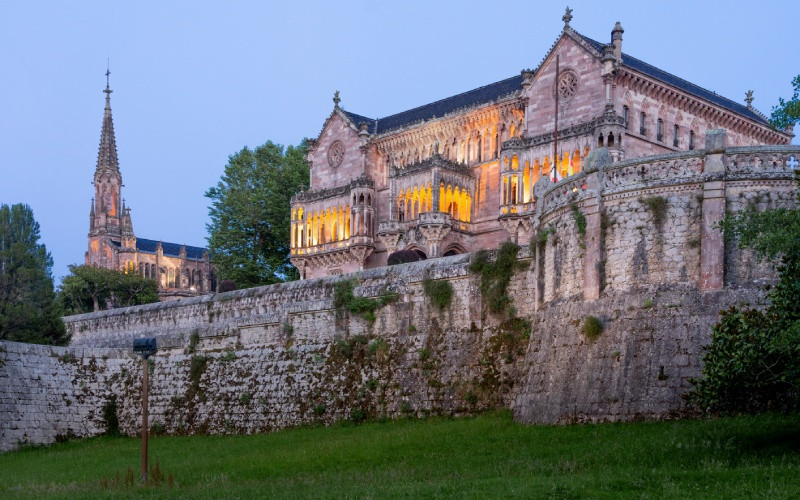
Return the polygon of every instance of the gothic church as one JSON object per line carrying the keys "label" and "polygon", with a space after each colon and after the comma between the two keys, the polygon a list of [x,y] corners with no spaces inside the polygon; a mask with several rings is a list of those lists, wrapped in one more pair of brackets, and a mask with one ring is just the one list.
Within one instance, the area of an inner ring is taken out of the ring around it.
{"label": "gothic church", "polygon": [[216,289],[216,276],[207,249],[203,248],[136,237],[133,230],[130,210],[121,198],[122,178],[119,167],[110,102],[111,91],[107,81],[104,113],[99,150],[94,179],[95,196],[91,201],[88,249],[85,255],[85,264],[137,274],[156,280],[160,300],[171,300],[203,294]]}

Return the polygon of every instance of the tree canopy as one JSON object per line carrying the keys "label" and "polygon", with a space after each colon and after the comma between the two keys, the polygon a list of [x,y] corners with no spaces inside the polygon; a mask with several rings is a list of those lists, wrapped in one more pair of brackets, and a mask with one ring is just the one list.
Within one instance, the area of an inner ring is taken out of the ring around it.
{"label": "tree canopy", "polygon": [[211,201],[209,212],[211,223],[207,225],[210,256],[221,279],[233,280],[239,288],[250,287],[297,279],[300,273],[289,262],[290,242],[290,201],[293,194],[309,186],[309,169],[305,160],[306,146],[305,141],[296,147],[290,146],[284,150],[282,146],[269,141],[253,150],[246,147],[230,156],[220,181],[205,194]]}
{"label": "tree canopy", "polygon": [[40,230],[30,207],[24,204],[17,204],[10,206],[3,203],[0,207],[0,339],[15,341],[50,344],[62,344],[68,340],[59,309],[56,304],[51,271],[53,261],[44,244],[39,243]]}
{"label": "tree canopy", "polygon": [[63,278],[59,291],[59,301],[64,311],[68,314],[78,314],[100,310],[105,307],[124,307],[154,302],[158,302],[157,285],[155,281],[136,274],[86,265],[78,266],[72,265],[70,269],[70,274]]}
{"label": "tree canopy", "polygon": [[778,129],[783,130],[790,126],[800,122],[800,74],[792,80],[793,91],[793,95],[791,99],[787,101],[779,97],[779,104],[772,109],[771,118],[771,123]]}

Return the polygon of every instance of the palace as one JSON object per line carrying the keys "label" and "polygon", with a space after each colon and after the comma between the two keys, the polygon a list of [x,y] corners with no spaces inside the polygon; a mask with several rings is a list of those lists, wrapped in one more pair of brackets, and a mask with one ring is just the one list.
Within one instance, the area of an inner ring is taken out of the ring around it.
{"label": "palace", "polygon": [[208,249],[136,237],[133,230],[130,208],[126,206],[121,196],[122,178],[119,167],[110,101],[111,90],[107,81],[104,114],[97,163],[93,182],[96,194],[91,203],[88,249],[85,255],[85,264],[137,274],[156,280],[160,300],[171,300],[203,294],[216,289],[216,279],[213,265],[209,262]]}
{"label": "palace", "polygon": [[725,98],[622,52],[622,26],[616,22],[608,45],[582,35],[570,27],[571,11],[567,9],[562,33],[537,68],[473,90],[383,118],[369,118],[343,109],[338,91],[334,96],[334,107],[317,139],[309,142],[308,162],[311,168],[310,190],[296,194],[291,205],[291,261],[306,279],[386,265],[389,254],[401,250],[415,251],[422,258],[445,256],[493,247],[510,238],[522,243],[531,237],[531,224],[539,194],[581,170],[591,150],[606,147],[612,161],[704,148],[705,131],[725,127],[730,146],[790,144],[793,133],[773,129],[765,116],[752,107],[752,92],[747,92],[746,106]]}

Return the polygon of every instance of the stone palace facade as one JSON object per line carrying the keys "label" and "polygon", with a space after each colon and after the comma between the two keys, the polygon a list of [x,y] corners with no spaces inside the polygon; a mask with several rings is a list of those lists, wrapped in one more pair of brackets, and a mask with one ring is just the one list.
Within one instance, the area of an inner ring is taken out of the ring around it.
{"label": "stone palace facade", "polygon": [[524,243],[531,235],[531,222],[539,194],[583,169],[585,159],[592,149],[607,148],[613,162],[647,156],[703,149],[706,131],[724,127],[729,146],[788,145],[793,137],[791,131],[773,130],[765,116],[752,107],[752,93],[748,91],[744,106],[621,52],[623,30],[619,22],[611,30],[611,43],[604,44],[582,35],[570,27],[571,13],[568,8],[562,33],[536,70],[524,70],[516,76],[384,118],[369,118],[341,108],[338,92],[334,95],[334,108],[317,139],[309,142],[310,189],[294,196],[291,208],[291,261],[306,279],[386,265],[388,255],[399,250],[412,250],[427,258],[458,254],[495,246],[509,238]]}
{"label": "stone palace facade", "polygon": [[96,196],[91,201],[88,249],[85,255],[85,264],[137,274],[157,281],[160,300],[171,300],[203,294],[216,289],[216,278],[213,266],[210,262],[207,249],[203,248],[142,238],[138,238],[133,231],[130,208],[126,206],[121,196],[122,178],[119,166],[110,101],[111,90],[107,83],[104,114],[97,163],[93,181]]}

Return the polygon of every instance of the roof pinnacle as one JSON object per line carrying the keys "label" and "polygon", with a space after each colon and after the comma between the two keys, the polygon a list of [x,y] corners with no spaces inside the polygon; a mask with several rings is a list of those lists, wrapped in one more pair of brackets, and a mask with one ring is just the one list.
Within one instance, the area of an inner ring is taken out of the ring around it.
{"label": "roof pinnacle", "polygon": [[562,21],[564,21],[564,26],[565,28],[569,27],[569,24],[573,17],[572,14],[573,10],[571,9],[567,6],[565,12],[564,16],[562,16]]}
{"label": "roof pinnacle", "polygon": [[335,105],[335,108],[338,108],[341,100],[340,96],[340,91],[338,90],[337,89],[334,93],[333,101]]}
{"label": "roof pinnacle", "polygon": [[754,99],[752,90],[748,90],[746,93],[745,101],[747,104],[747,108],[752,108],[752,102]]}

